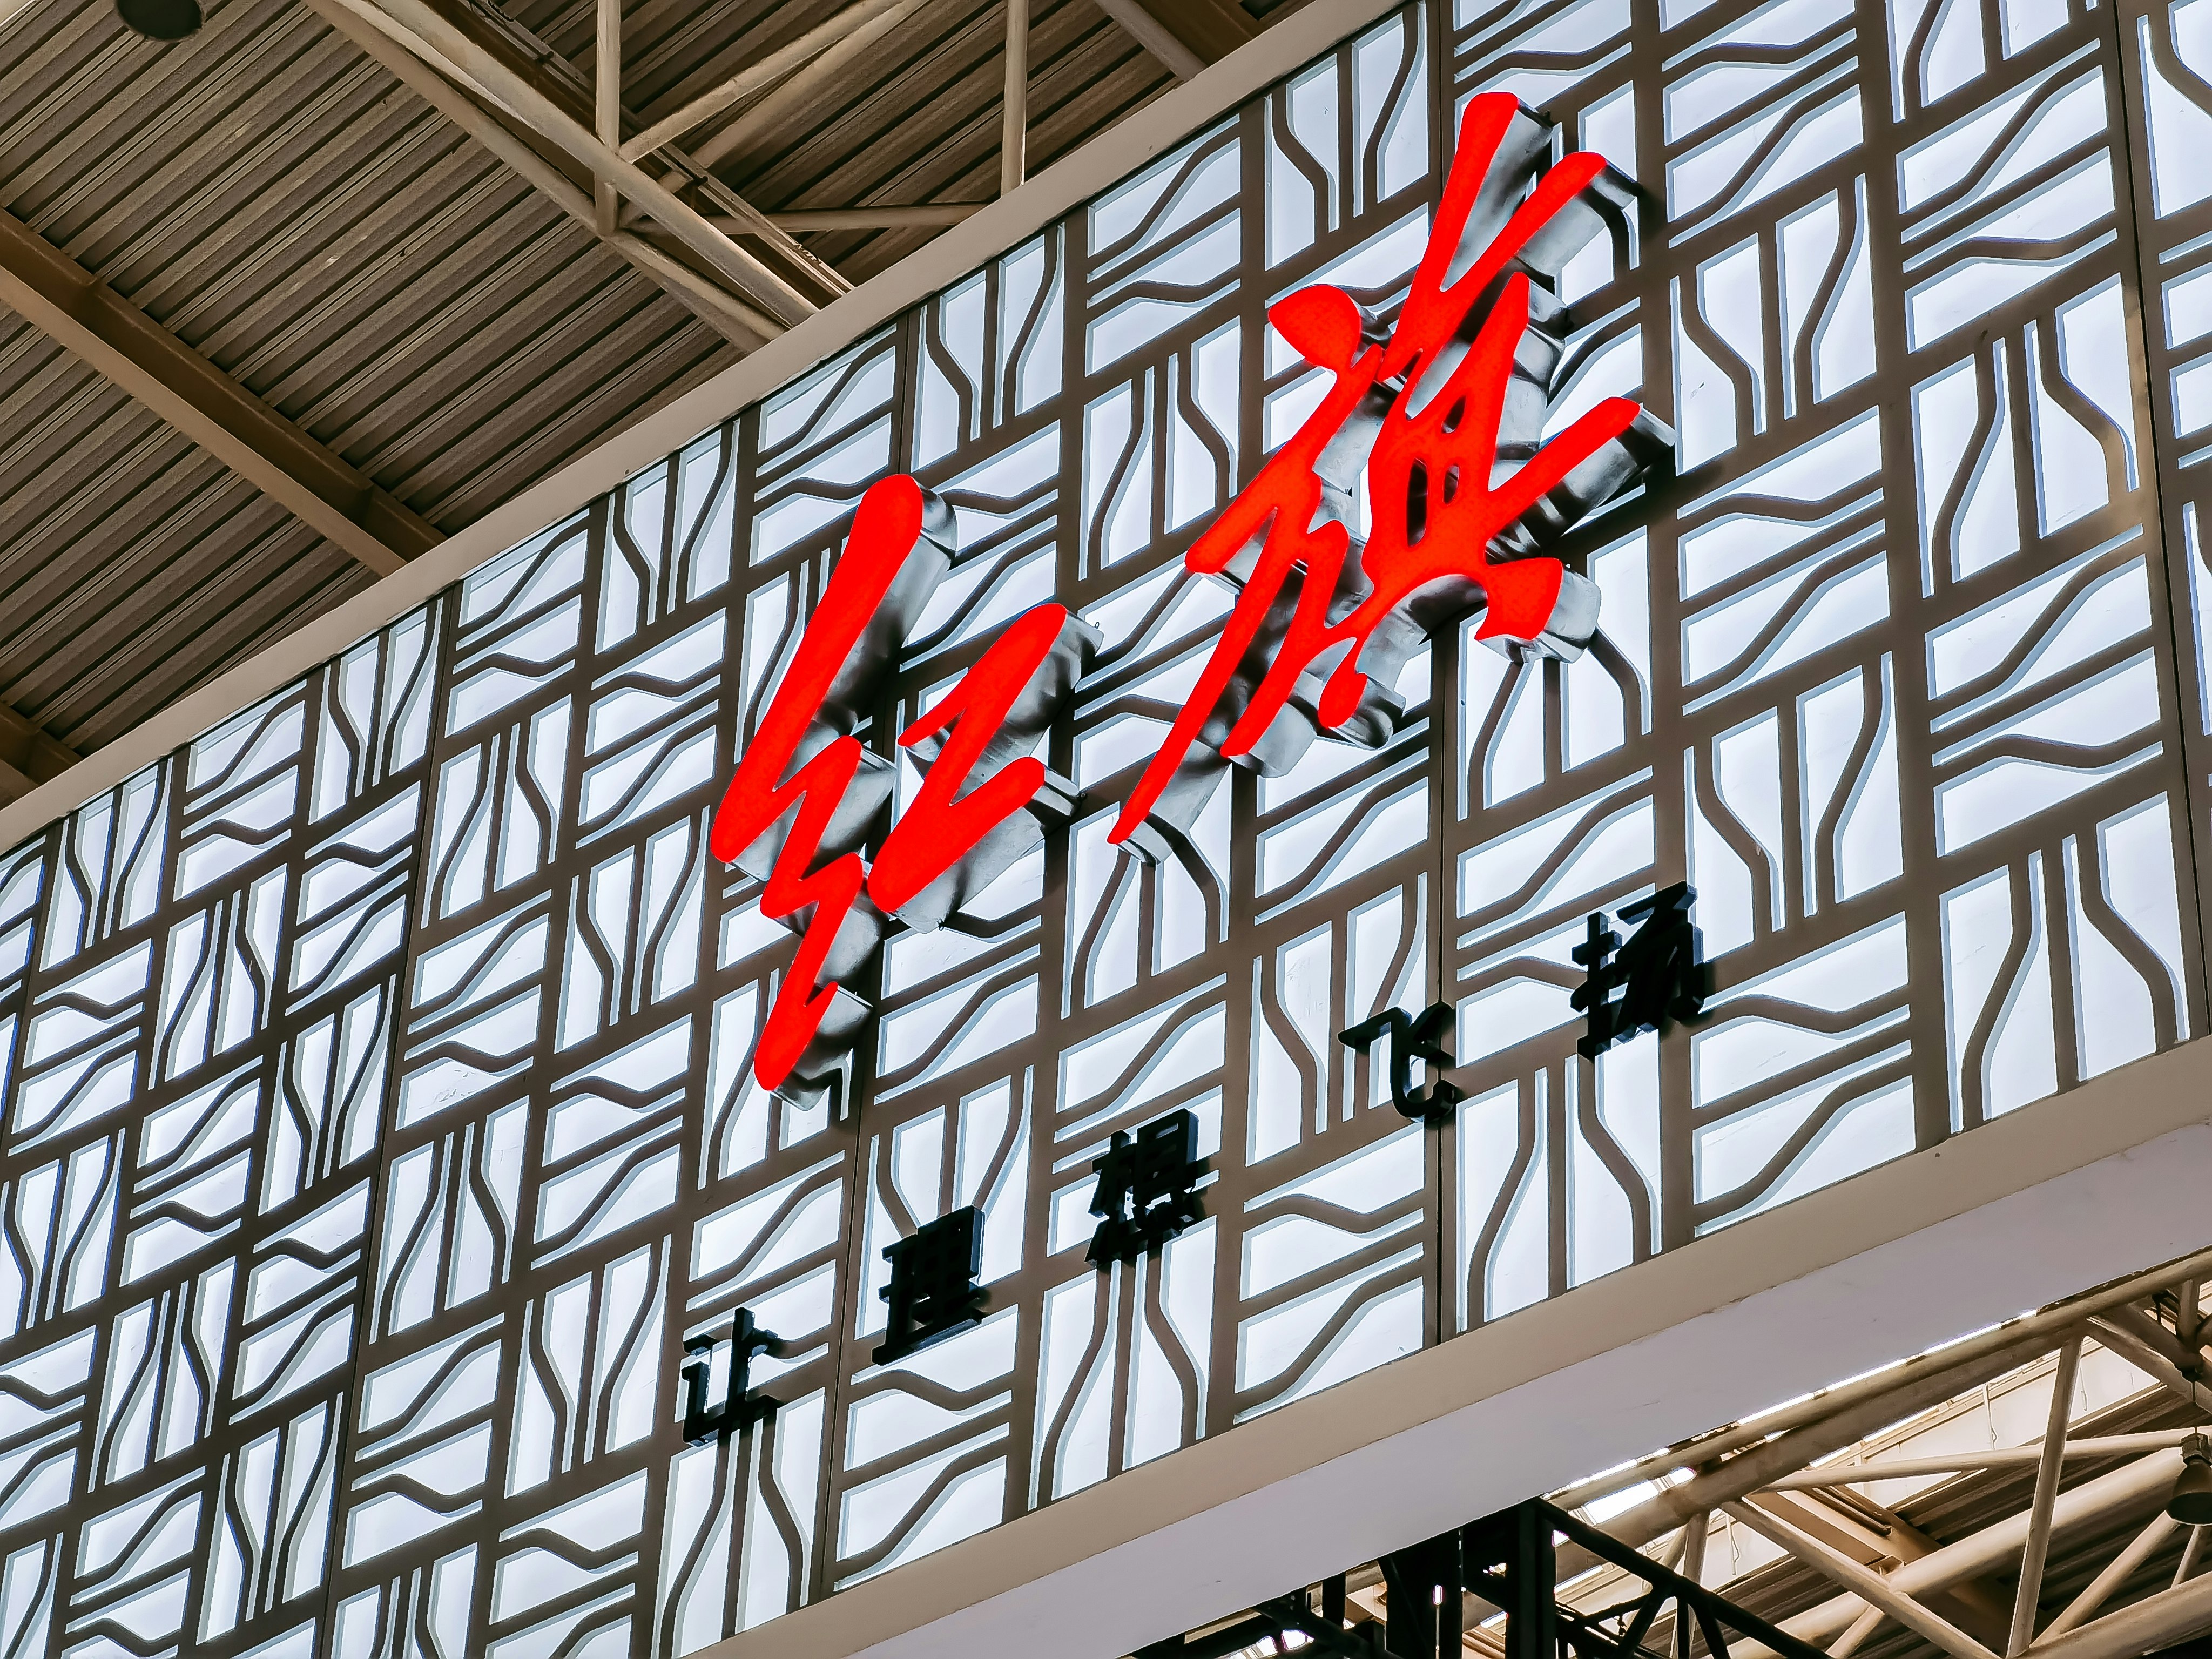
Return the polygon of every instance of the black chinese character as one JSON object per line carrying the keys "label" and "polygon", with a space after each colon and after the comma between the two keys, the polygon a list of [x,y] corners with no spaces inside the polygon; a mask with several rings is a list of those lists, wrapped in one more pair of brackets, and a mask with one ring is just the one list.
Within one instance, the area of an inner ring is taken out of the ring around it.
{"label": "black chinese character", "polygon": [[1089,1209],[1101,1218],[1086,1255],[1088,1261],[1103,1271],[1115,1261],[1132,1261],[1148,1250],[1155,1251],[1202,1218],[1201,1201],[1194,1188],[1210,1165],[1196,1155],[1198,1120],[1186,1109],[1141,1127],[1133,1138],[1126,1131],[1115,1131],[1108,1152],[1093,1163],[1099,1180]]}
{"label": "black chinese character", "polygon": [[1393,1035],[1390,1083],[1392,1101],[1402,1116],[1433,1123],[1444,1121],[1464,1093],[1455,1084],[1441,1079],[1425,1091],[1413,1085],[1413,1064],[1416,1058],[1443,1067],[1451,1065],[1454,1058],[1441,1041],[1453,1027],[1453,1006],[1438,1001],[1414,1017],[1394,1006],[1340,1033],[1340,1042],[1358,1052],[1365,1052],[1386,1033]]}
{"label": "black chinese character", "polygon": [[1677,883],[1619,911],[1620,921],[1639,924],[1626,944],[1607,927],[1602,912],[1588,917],[1586,941],[1571,951],[1573,961],[1585,969],[1584,984],[1571,994],[1571,1005],[1588,1016],[1588,1031],[1577,1044],[1582,1055],[1592,1058],[1647,1030],[1662,1030],[1671,1022],[1695,1019],[1702,1012],[1710,972],[1702,957],[1701,934],[1689,917],[1696,890],[1686,883]]}
{"label": "black chinese character", "polygon": [[883,1255],[891,1269],[890,1284],[878,1292],[888,1305],[887,1337],[873,1352],[876,1364],[890,1364],[979,1324],[988,1292],[976,1282],[981,1267],[981,1215],[972,1205],[921,1226],[914,1234],[884,1249]]}
{"label": "black chinese character", "polygon": [[764,1352],[774,1358],[783,1351],[781,1339],[757,1326],[749,1309],[738,1309],[730,1340],[733,1343],[724,1403],[710,1411],[708,1407],[712,1353],[718,1340],[708,1337],[693,1338],[685,1343],[687,1359],[681,1371],[687,1390],[683,1433],[687,1443],[696,1447],[755,1425],[774,1413],[780,1402],[769,1396],[750,1395],[749,1372],[753,1355]]}

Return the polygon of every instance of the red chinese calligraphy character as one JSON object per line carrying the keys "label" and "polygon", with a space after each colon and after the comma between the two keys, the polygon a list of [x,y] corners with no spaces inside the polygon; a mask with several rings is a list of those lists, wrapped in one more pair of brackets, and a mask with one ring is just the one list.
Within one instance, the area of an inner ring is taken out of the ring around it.
{"label": "red chinese calligraphy character", "polygon": [[[1334,382],[1316,410],[1188,551],[1188,568],[1241,580],[1242,592],[1189,699],[1126,804],[1109,840],[1125,842],[1155,805],[1197,741],[1230,757],[1251,755],[1294,697],[1320,729],[1341,730],[1375,700],[1370,671],[1395,671],[1443,617],[1486,609],[1477,636],[1534,647],[1553,623],[1567,574],[1557,558],[1492,558],[1493,545],[1523,550],[1528,518],[1559,523],[1574,509],[1547,501],[1579,471],[1594,494],[1609,494],[1636,469],[1600,457],[1639,420],[1635,402],[1608,398],[1513,465],[1499,443],[1511,399],[1523,398],[1515,430],[1540,431],[1550,364],[1516,374],[1531,318],[1532,284],[1515,264],[1561,239],[1560,217],[1605,171],[1601,157],[1578,153],[1553,166],[1508,217],[1502,193],[1513,188],[1514,167],[1492,170],[1504,149],[1522,167],[1534,164],[1539,127],[1507,94],[1471,100],[1431,239],[1395,328],[1385,342],[1348,295],[1326,285],[1297,291],[1269,311],[1278,332]],[[1363,547],[1352,539],[1351,494],[1364,459],[1370,484],[1373,532]],[[1455,278],[1471,222],[1505,221]]]}
{"label": "red chinese calligraphy character", "polygon": [[[1025,751],[1072,690],[1081,666],[1080,646],[1097,643],[1097,635],[1057,603],[1037,605],[1010,625],[945,697],[902,732],[900,744],[913,750],[943,738],[918,793],[888,835],[869,875],[869,896],[884,910],[908,916],[915,904],[1040,794],[1048,775],[1043,761]],[[956,906],[963,894],[948,894],[924,913],[932,923]],[[992,768],[971,789],[968,780],[980,763]],[[1040,673],[1051,662],[1058,672]]]}
{"label": "red chinese calligraphy character", "polygon": [[[870,682],[889,670],[902,631],[888,616],[916,617],[945,566],[941,545],[920,560],[929,505],[914,478],[898,476],[872,485],[860,501],[847,544],[754,738],[743,754],[714,823],[709,845],[715,858],[765,872],[760,909],[773,920],[802,919],[802,941],[763,1025],[753,1066],[763,1087],[780,1088],[807,1055],[839,995],[839,978],[872,953],[894,915],[921,927],[935,927],[967,892],[984,885],[1024,848],[1004,828],[1038,796],[1048,776],[1043,763],[1028,753],[1073,686],[1098,635],[1059,605],[1042,605],[1013,622],[946,695],[901,734],[902,745],[935,758],[913,804],[891,829],[871,870],[857,849],[889,802],[890,771],[851,734]],[[970,788],[979,763],[990,769]]]}

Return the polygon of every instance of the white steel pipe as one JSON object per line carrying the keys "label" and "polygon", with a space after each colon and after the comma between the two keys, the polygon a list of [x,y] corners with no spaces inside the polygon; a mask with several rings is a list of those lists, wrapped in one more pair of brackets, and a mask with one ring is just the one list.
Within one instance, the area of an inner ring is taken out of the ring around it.
{"label": "white steel pipe", "polygon": [[[2053,1505],[2052,1535],[2059,1538],[2079,1528],[2106,1524],[2163,1502],[2183,1464],[2179,1450],[2160,1450],[2060,1493]],[[2030,1516],[2023,1510],[1955,1542],[1901,1565],[1887,1577],[1891,1584],[1907,1594],[1922,1597],[1994,1571],[2010,1571],[2025,1542]],[[1867,1603],[1855,1595],[1843,1595],[1778,1622],[1784,1632],[1817,1644],[1843,1632],[1859,1616]],[[1731,1644],[1732,1659],[1754,1659],[1770,1650],[1747,1642]],[[2037,1654],[2056,1653],[2074,1638],[2071,1635]],[[2212,1583],[2209,1577],[2191,1581],[2186,1589]]]}
{"label": "white steel pipe", "polygon": [[[1899,1368],[1888,1388],[1856,1395],[1847,1406],[1758,1444],[1677,1485],[1661,1488],[1648,1500],[1605,1522],[1604,1531],[1620,1541],[1638,1547],[1678,1526],[1690,1515],[1763,1488],[1771,1480],[2033,1359],[2049,1347],[2051,1339],[2040,1330],[2031,1330],[2003,1344],[1942,1354],[1935,1364]],[[1558,1571],[1563,1578],[1583,1570],[1595,1559],[1577,1546],[1561,1547]]]}
{"label": "white steel pipe", "polygon": [[[2042,1448],[2032,1443],[1979,1453],[1822,1466],[1776,1479],[1761,1490],[1776,1491],[1810,1490],[1875,1484],[1889,1480],[2039,1465],[2044,1455]],[[2062,1455],[2069,1461],[2141,1453],[2179,1445],[2194,1430],[2178,1430],[2069,1439],[2063,1444]]]}
{"label": "white steel pipe", "polygon": [[2017,1588],[2007,1651],[2009,1659],[2023,1653],[2036,1638],[2035,1625],[2049,1544],[2051,1513],[2063,1461],[2063,1443],[2082,1340],[2078,1334],[2061,1347],[2053,1378],[2045,1435],[2029,1514],[2029,1526]]}
{"label": "white steel pipe", "polygon": [[2121,1608],[2034,1650],[2045,1659],[2136,1659],[2212,1628],[2212,1577],[2202,1577]]}
{"label": "white steel pipe", "polygon": [[1765,1511],[1738,1501],[1722,1506],[1732,1518],[1856,1593],[1863,1600],[1956,1659],[1997,1659],[1990,1650],[1898,1588],[1893,1578],[1888,1578]]}
{"label": "white steel pipe", "polygon": [[2033,1336],[2045,1336],[2045,1347],[2054,1349],[2067,1331],[2090,1316],[2194,1277],[2212,1276],[2212,1250],[2204,1250],[1978,1334],[1939,1350],[1673,1447],[1586,1480],[1549,1497],[1556,1505],[1571,1510],[1666,1473],[1721,1457],[1795,1426],[1829,1418],[1859,1400],[1889,1394],[1903,1387],[1916,1370],[1948,1368]]}
{"label": "white steel pipe", "polygon": [[2058,1638],[2086,1624],[2123,1583],[2160,1547],[2179,1523],[2161,1511],[2137,1535],[2049,1626],[2034,1647],[2042,1651]]}

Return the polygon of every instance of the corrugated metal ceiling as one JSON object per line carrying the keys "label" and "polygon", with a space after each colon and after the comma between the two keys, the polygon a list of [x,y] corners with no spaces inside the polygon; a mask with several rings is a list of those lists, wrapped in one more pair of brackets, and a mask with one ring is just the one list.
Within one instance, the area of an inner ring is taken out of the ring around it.
{"label": "corrugated metal ceiling", "polygon": [[[0,204],[407,507],[447,534],[734,360],[737,349],[296,0],[221,0],[193,38],[163,46],[129,32],[106,0],[37,0],[0,27]],[[0,702],[81,753],[108,741],[199,684],[368,584],[372,574],[10,313],[0,315]],[[800,90],[717,164],[718,175],[761,210],[984,200],[997,191],[1004,12],[1000,0],[925,0],[819,88]],[[840,11],[846,0],[643,0],[625,9],[623,100],[648,121]],[[1172,84],[1170,76],[1090,0],[1032,0],[1030,170],[1042,167]],[[860,282],[939,233],[910,229],[816,233],[805,246]],[[506,15],[589,72],[592,0],[517,0]]]}

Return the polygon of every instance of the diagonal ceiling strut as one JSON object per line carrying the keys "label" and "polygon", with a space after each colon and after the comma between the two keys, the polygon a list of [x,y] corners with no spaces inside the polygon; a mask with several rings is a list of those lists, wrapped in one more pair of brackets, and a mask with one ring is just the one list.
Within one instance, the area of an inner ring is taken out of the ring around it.
{"label": "diagonal ceiling strut", "polygon": [[[496,113],[391,36],[360,16],[342,0],[304,0],[322,19],[564,212],[597,234],[597,215],[592,193],[511,129]],[[782,331],[782,324],[665,251],[626,231],[603,238],[608,246],[742,349],[749,350]]]}
{"label": "diagonal ceiling strut", "polygon": [[82,758],[78,752],[54,738],[41,727],[4,702],[0,702],[0,804],[21,798],[40,784],[60,775]]}
{"label": "diagonal ceiling strut", "polygon": [[[457,76],[493,100],[527,129],[633,203],[691,258],[778,323],[787,326],[811,313],[818,301],[775,266],[732,239],[684,198],[687,191],[741,222],[745,234],[763,243],[802,283],[832,298],[850,284],[708,172],[669,145],[659,153],[672,167],[665,173],[630,160],[597,131],[594,94],[580,70],[511,21],[453,0],[336,0],[354,14],[381,28],[442,74]],[[320,9],[332,0],[313,0]]]}
{"label": "diagonal ceiling strut", "polygon": [[381,575],[390,574],[441,541],[440,533],[343,459],[11,215],[0,213],[0,301],[361,562]]}
{"label": "diagonal ceiling strut", "polygon": [[1097,0],[1098,7],[1177,76],[1187,80],[1255,36],[1261,25],[1232,0]]}

